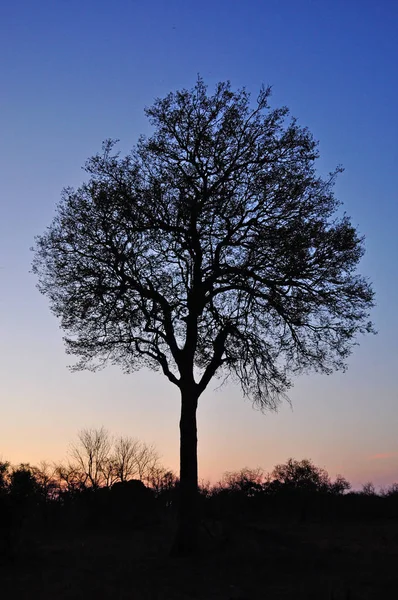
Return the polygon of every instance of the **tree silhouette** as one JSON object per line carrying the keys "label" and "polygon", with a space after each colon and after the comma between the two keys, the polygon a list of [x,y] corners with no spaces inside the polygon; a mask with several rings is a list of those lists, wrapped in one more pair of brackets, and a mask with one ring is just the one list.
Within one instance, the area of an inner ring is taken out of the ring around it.
{"label": "tree silhouette", "polygon": [[333,483],[326,470],[317,466],[309,459],[296,460],[290,457],[286,463],[276,465],[269,477],[270,481],[270,487],[276,488],[283,486],[292,490],[300,490],[312,492],[327,492],[336,494],[340,494],[350,489],[350,484],[343,476],[339,475]]}
{"label": "tree silhouette", "polygon": [[123,482],[133,479],[138,479],[142,481],[148,481],[151,476],[153,470],[159,464],[159,455],[153,446],[134,438],[121,436],[115,440],[112,455],[112,461],[114,466],[114,470],[118,481]]}
{"label": "tree silhouette", "polygon": [[8,461],[4,461],[0,459],[0,492],[5,489],[7,488],[10,472],[10,464]]}
{"label": "tree silhouette", "polygon": [[270,89],[262,89],[254,107],[246,90],[233,92],[229,83],[219,83],[211,96],[200,77],[193,89],[171,93],[145,110],[155,131],[149,138],[141,137],[130,155],[123,158],[113,150],[114,142],[105,142],[102,154],[92,157],[85,166],[90,179],[76,190],[65,188],[52,225],[36,241],[33,269],[39,280],[39,290],[50,299],[51,309],[61,322],[68,352],[80,358],[74,369],[98,368],[108,363],[120,365],[127,373],[144,366],[160,370],[181,392],[180,446],[180,523],[175,546],[176,553],[194,552],[197,544],[197,439],[196,414],[198,399],[214,376],[233,376],[240,384],[244,393],[263,409],[276,409],[290,385],[289,374],[312,370],[327,373],[343,367],[358,333],[373,331],[367,315],[374,297],[369,283],[355,272],[363,251],[363,243],[347,216],[337,214],[339,204],[331,191],[339,168],[324,180],[315,173],[317,145],[308,130],[289,120],[287,108],[269,109]]}
{"label": "tree silhouette", "polygon": [[70,453],[76,465],[76,470],[82,474],[84,485],[96,489],[109,482],[109,472],[112,468],[110,459],[112,446],[112,441],[109,433],[105,428],[101,427],[100,429],[84,429],[79,432],[78,437],[78,441],[71,446]]}

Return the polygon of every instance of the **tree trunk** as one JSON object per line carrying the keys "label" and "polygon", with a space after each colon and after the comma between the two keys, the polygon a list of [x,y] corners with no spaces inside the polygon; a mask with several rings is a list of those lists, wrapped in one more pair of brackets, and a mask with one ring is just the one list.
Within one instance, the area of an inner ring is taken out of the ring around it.
{"label": "tree trunk", "polygon": [[192,385],[181,390],[180,446],[180,476],[178,510],[178,527],[172,550],[172,555],[185,556],[195,554],[198,548],[198,530],[199,526],[198,509],[198,476],[197,453],[197,434],[196,415],[198,396]]}

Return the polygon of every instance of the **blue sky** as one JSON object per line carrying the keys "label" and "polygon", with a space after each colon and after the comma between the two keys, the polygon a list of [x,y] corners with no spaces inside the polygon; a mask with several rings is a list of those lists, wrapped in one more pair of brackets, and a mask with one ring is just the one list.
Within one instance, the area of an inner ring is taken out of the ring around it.
{"label": "blue sky", "polygon": [[366,240],[367,252],[360,269],[375,285],[377,306],[372,315],[380,334],[363,339],[350,360],[348,373],[326,377],[308,376],[298,379],[291,395],[293,410],[286,404],[278,414],[261,415],[242,399],[240,390],[230,385],[214,393],[211,385],[200,403],[199,417],[200,476],[216,479],[224,470],[261,465],[268,469],[289,457],[309,457],[332,473],[340,471],[357,484],[371,479],[381,485],[398,479],[398,417],[397,370],[398,362],[397,203],[398,123],[397,110],[398,4],[392,0],[376,2],[361,0],[242,1],[226,0],[144,2],[131,0],[85,2],[53,0],[36,3],[24,1],[3,4],[0,13],[1,108],[0,113],[0,386],[0,455],[13,461],[63,458],[69,443],[81,427],[107,425],[112,432],[132,435],[156,443],[167,465],[178,468],[178,398],[175,388],[159,375],[144,371],[129,377],[112,368],[98,374],[69,372],[58,325],[29,272],[33,239],[50,223],[62,187],[82,183],[84,160],[100,149],[103,138],[120,138],[120,150],[128,152],[140,133],[150,132],[142,110],[156,98],[180,87],[192,87],[199,72],[211,88],[219,80],[230,79],[234,87],[246,86],[255,96],[262,83],[273,85],[272,106],[285,105],[320,141],[319,171],[324,174],[340,163],[345,167],[335,191]]}

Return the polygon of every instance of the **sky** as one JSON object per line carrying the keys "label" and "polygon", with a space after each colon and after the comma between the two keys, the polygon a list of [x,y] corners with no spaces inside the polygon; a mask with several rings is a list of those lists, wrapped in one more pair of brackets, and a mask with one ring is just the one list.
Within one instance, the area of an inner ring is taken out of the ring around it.
{"label": "sky", "polygon": [[273,86],[272,107],[287,105],[302,126],[307,126],[320,142],[319,172],[325,174],[341,164],[346,168],[336,184],[336,194],[366,241],[366,254],[359,268],[374,284],[377,305],[372,314],[379,335],[359,339],[346,372],[325,376],[308,375],[297,378],[289,400],[277,413],[262,414],[243,398],[239,387],[229,384],[218,390],[212,383],[201,399],[198,413],[199,477],[216,481],[224,471],[261,466],[267,471],[288,458],[310,458],[333,476],[341,472],[357,487],[370,480],[382,487],[398,480],[398,349],[397,204],[398,124],[397,107],[398,3],[393,0],[244,0],[162,0],[95,0],[42,0],[38,2],[16,0],[1,5],[0,22],[0,456],[14,463],[64,459],[80,428],[105,426],[114,434],[130,435],[156,445],[166,466],[178,470],[179,391],[160,374],[144,370],[129,376],[112,367],[98,373],[71,373],[67,368],[72,359],[64,353],[62,333],[45,297],[40,295],[30,268],[34,238],[50,224],[63,186],[78,186],[86,177],[81,168],[86,159],[100,150],[103,139],[118,138],[120,151],[128,153],[141,133],[151,133],[143,111],[153,100],[181,87],[192,88],[199,73],[211,89],[217,81],[230,80],[234,88],[245,86],[255,97],[262,84]]}

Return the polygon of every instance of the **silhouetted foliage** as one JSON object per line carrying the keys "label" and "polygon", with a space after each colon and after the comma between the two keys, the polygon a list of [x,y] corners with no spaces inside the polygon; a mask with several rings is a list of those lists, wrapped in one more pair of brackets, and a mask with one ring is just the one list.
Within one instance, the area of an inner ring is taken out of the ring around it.
{"label": "silhouetted foliage", "polygon": [[351,489],[351,485],[343,476],[339,474],[336,478],[335,481],[330,484],[329,485],[329,491],[330,493],[339,495],[349,491]]}
{"label": "silhouetted foliage", "polygon": [[124,482],[133,479],[149,482],[152,473],[156,468],[159,462],[159,457],[158,453],[154,447],[134,438],[120,436],[114,443],[111,461],[113,462],[116,477],[116,481]]}
{"label": "silhouetted foliage", "polygon": [[9,493],[20,502],[23,503],[28,501],[35,496],[38,490],[38,485],[34,475],[33,468],[27,463],[22,463],[17,467],[13,468],[10,476]]}
{"label": "silhouetted foliage", "polygon": [[383,490],[382,495],[388,497],[393,497],[396,499],[398,499],[398,483],[393,483],[392,485]]}
{"label": "silhouetted foliage", "polygon": [[0,461],[0,493],[6,488],[9,482],[10,467],[10,463],[7,461]]}
{"label": "silhouetted foliage", "polygon": [[350,484],[340,474],[333,484],[326,470],[316,466],[310,460],[306,459],[299,461],[290,458],[286,463],[275,466],[270,476],[270,482],[268,485],[269,490],[282,489],[291,491],[320,492],[326,492],[339,494],[350,489]]}
{"label": "silhouetted foliage", "polygon": [[358,334],[373,331],[367,315],[374,301],[370,284],[355,272],[363,252],[363,241],[346,215],[340,216],[332,188],[339,168],[324,179],[316,175],[314,163],[318,156],[317,145],[307,129],[299,127],[295,120],[289,121],[287,108],[269,109],[270,88],[262,89],[253,108],[247,90],[232,91],[229,83],[219,83],[211,96],[200,78],[193,89],[169,94],[145,111],[155,131],[150,138],[140,138],[134,150],[124,159],[114,152],[114,141],[105,142],[102,153],[90,159],[85,166],[90,179],[78,189],[65,188],[54,220],[46,232],[37,238],[33,268],[39,280],[39,290],[48,297],[65,333],[67,352],[79,357],[75,369],[96,369],[108,363],[118,364],[128,373],[142,366],[161,370],[181,391],[180,529],[175,548],[184,553],[195,550],[197,525],[197,455],[196,412],[198,399],[214,376],[233,376],[241,385],[243,392],[263,409],[275,409],[290,386],[289,374],[312,370],[327,373],[343,368]]}
{"label": "silhouetted foliage", "polygon": [[263,481],[264,477],[262,469],[251,469],[245,468],[236,472],[226,472],[222,480],[218,486],[222,489],[226,489],[230,491],[235,491],[243,494],[247,496],[252,496],[263,490]]}
{"label": "silhouetted foliage", "polygon": [[72,461],[66,469],[65,465],[58,471],[66,483],[79,486],[97,488],[104,487],[110,487],[117,482],[126,482],[133,479],[137,479],[148,482],[159,461],[159,455],[153,445],[149,445],[137,439],[121,436],[115,439],[103,427],[99,429],[83,429],[78,436],[78,441],[71,446],[70,454]]}
{"label": "silhouetted foliage", "polygon": [[62,463],[55,465],[55,475],[57,479],[60,492],[65,492],[72,495],[82,490],[86,487],[87,475],[84,471],[80,470],[78,465],[68,462],[65,464]]}
{"label": "silhouetted foliage", "polygon": [[361,493],[367,496],[373,496],[376,494],[376,490],[374,484],[371,482],[367,482],[362,486],[362,490]]}
{"label": "silhouetted foliage", "polygon": [[170,507],[174,504],[176,497],[176,490],[178,487],[179,481],[177,477],[173,472],[162,467],[154,467],[151,471],[148,480],[148,484],[154,492],[157,499],[158,498],[165,507]]}
{"label": "silhouetted foliage", "polygon": [[129,479],[131,480],[116,483],[112,486],[111,495],[112,506],[114,513],[118,515],[120,519],[138,524],[142,523],[154,509],[154,496],[152,491],[140,480]]}
{"label": "silhouetted foliage", "polygon": [[75,463],[77,468],[84,476],[84,486],[88,485],[94,488],[97,488],[109,482],[109,469],[113,469],[110,463],[111,446],[112,444],[108,431],[102,427],[99,429],[84,429],[78,435],[78,442],[72,445],[71,450],[71,456]]}
{"label": "silhouetted foliage", "polygon": [[[38,531],[53,531],[59,529],[96,532],[119,529],[133,532],[174,519],[179,503],[179,482],[175,474],[159,465],[153,467],[146,486],[140,478],[115,482],[110,487],[105,480],[94,487],[85,472],[79,473],[69,465],[53,465],[43,462],[38,466],[23,464],[13,467],[8,463],[2,462],[3,483],[0,492],[0,561],[16,559],[26,544],[27,535],[36,537]],[[340,475],[334,481],[326,471],[307,459],[299,460],[289,459],[286,463],[277,465],[270,474],[265,474],[263,470],[245,468],[238,471],[225,473],[220,482],[213,485],[207,482],[200,486],[199,505],[198,509],[204,532],[215,543],[227,544],[230,536],[244,527],[261,528],[261,523],[292,521],[309,522],[361,522],[398,518],[398,484],[393,484],[378,494],[373,484],[367,483],[360,492],[349,492],[350,484]],[[107,433],[108,440],[115,439]],[[146,446],[142,441],[139,446]]]}

